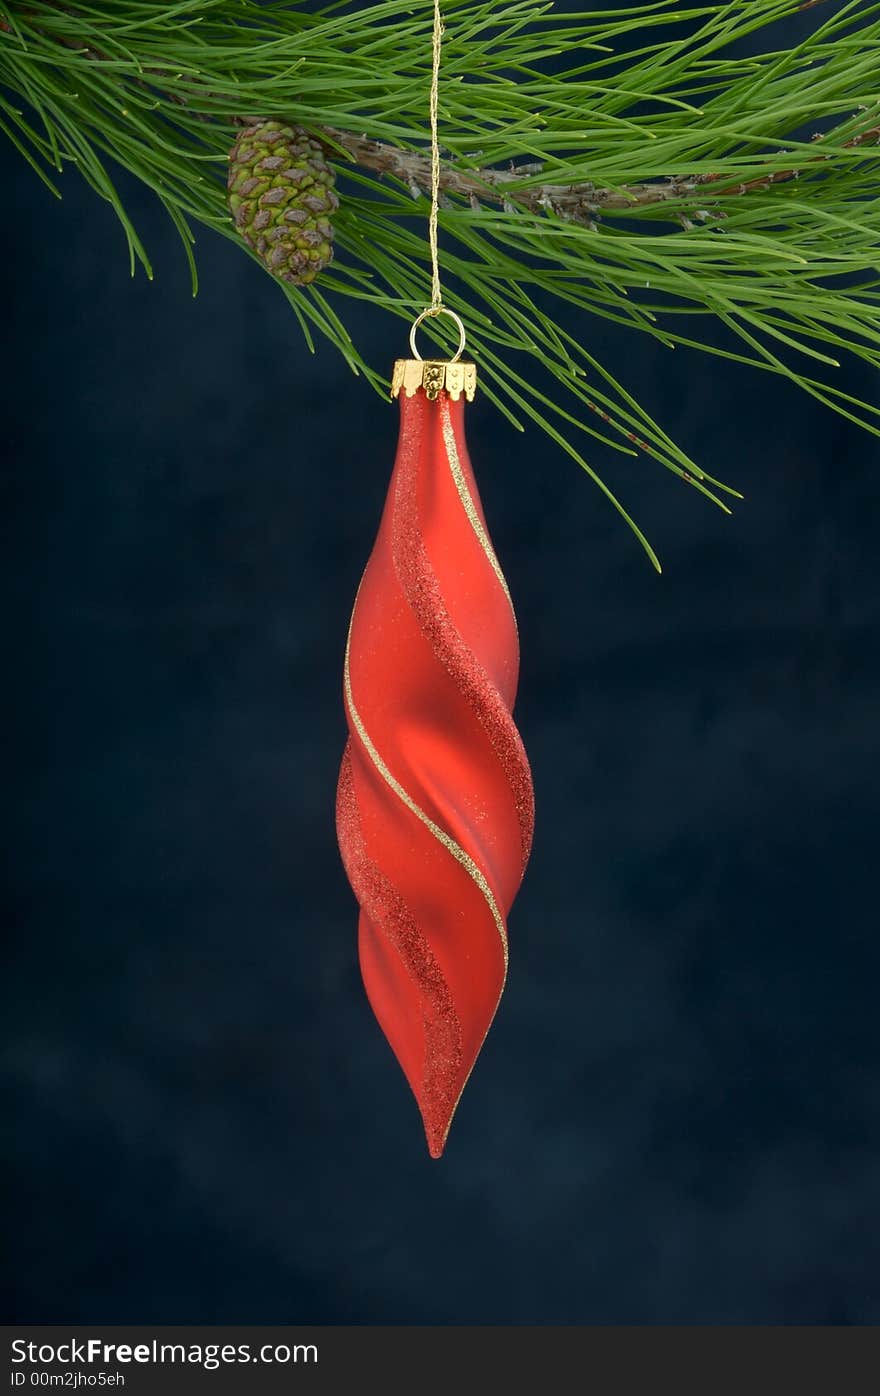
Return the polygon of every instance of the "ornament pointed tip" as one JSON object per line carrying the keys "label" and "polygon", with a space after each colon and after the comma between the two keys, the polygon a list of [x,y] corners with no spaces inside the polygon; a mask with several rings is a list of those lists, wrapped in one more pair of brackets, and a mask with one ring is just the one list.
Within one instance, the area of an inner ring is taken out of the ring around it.
{"label": "ornament pointed tip", "polygon": [[422,1117],[429,1154],[432,1160],[440,1159],[445,1150],[451,1123],[451,1117],[444,1116],[433,1116],[423,1113]]}
{"label": "ornament pointed tip", "polygon": [[432,1160],[437,1160],[441,1158],[444,1152],[446,1143],[447,1132],[434,1127],[426,1126],[426,1137],[429,1155]]}

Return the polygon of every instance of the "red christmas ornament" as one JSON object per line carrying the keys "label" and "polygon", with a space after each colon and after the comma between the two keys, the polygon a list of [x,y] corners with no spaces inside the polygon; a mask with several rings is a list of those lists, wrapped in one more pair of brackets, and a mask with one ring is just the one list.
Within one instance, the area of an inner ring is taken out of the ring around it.
{"label": "red christmas ornament", "polygon": [[518,634],[510,597],[488,534],[465,442],[463,395],[473,398],[476,370],[469,364],[402,359],[396,366],[392,393],[400,395],[400,441],[379,532],[356,598],[346,652],[344,690],[349,733],[338,786],[337,829],[345,869],[360,905],[359,952],[363,981],[372,1007],[417,1099],[432,1157],[443,1152],[452,1116],[497,1008],[507,969],[506,919],[528,861],[535,815],[529,764],[511,714],[518,681]]}

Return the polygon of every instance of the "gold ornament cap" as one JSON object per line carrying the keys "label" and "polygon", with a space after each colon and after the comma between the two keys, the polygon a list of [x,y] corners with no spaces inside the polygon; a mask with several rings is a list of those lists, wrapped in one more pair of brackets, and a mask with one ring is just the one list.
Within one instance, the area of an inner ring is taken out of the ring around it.
{"label": "gold ornament cap", "polygon": [[391,387],[391,397],[397,398],[402,389],[407,397],[411,397],[422,388],[428,400],[435,400],[441,391],[446,391],[453,400],[458,400],[463,392],[468,401],[473,401],[476,389],[477,366],[471,362],[416,359],[397,359],[394,365]]}

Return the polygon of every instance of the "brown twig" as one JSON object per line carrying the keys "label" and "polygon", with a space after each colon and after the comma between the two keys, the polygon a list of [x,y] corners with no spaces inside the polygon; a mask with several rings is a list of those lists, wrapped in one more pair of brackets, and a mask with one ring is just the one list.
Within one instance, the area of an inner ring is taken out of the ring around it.
{"label": "brown twig", "polygon": [[[732,184],[727,177],[712,173],[673,177],[661,181],[636,183],[613,190],[587,182],[572,184],[537,184],[518,189],[513,187],[518,180],[542,173],[540,163],[524,164],[507,170],[485,169],[470,172],[448,164],[441,167],[440,189],[467,198],[477,206],[484,201],[496,202],[513,211],[520,209],[533,213],[549,212],[569,221],[592,223],[604,211],[620,212],[681,200],[705,193],[713,198],[725,198],[760,191],[797,178],[807,169],[833,157],[819,153],[797,167],[770,173]],[[390,174],[405,183],[416,196],[430,188],[430,161],[426,155],[405,151],[389,144],[333,128],[326,128],[316,133],[331,153],[342,151],[351,162],[380,174]],[[873,126],[844,142],[845,149],[880,140],[880,126]],[[822,0],[807,0],[816,5]]]}

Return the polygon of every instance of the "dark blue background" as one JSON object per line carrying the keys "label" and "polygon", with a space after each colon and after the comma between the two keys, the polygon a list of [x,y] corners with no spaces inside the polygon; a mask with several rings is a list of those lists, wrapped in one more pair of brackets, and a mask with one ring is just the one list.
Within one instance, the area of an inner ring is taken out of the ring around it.
{"label": "dark blue background", "polygon": [[[14,1230],[7,1317],[33,1321],[421,1323],[867,1323],[880,1317],[877,1209],[876,879],[880,604],[878,443],[771,376],[611,333],[599,319],[572,322],[707,469],[740,486],[748,499],[729,520],[652,462],[593,453],[663,554],[661,579],[583,473],[536,431],[520,437],[483,400],[469,412],[469,435],[491,528],[518,607],[524,650],[518,718],[533,764],[539,812],[534,857],[512,919],[510,984],[440,1163],[428,1160],[414,1104],[361,992],[355,954],[356,909],[334,845],[333,798],[344,731],[339,678],[349,609],[378,519],[396,438],[396,416],[324,346],[311,358],[277,289],[234,247],[200,236],[201,296],[192,302],[176,237],[146,193],[128,194],[157,266],[156,283],[130,278],[115,216],[69,175],[58,206],[14,155],[4,165],[4,451],[5,695],[11,703],[7,849],[14,930],[6,1047]],[[387,365],[405,347],[398,322],[353,304],[342,308],[367,353]],[[876,379],[851,366],[842,381],[876,396]]]}

